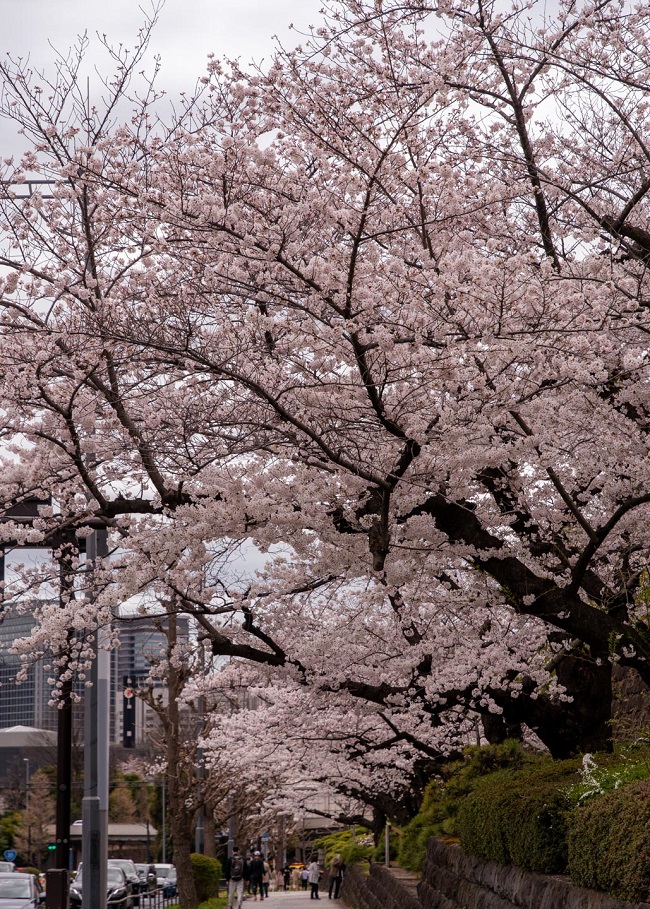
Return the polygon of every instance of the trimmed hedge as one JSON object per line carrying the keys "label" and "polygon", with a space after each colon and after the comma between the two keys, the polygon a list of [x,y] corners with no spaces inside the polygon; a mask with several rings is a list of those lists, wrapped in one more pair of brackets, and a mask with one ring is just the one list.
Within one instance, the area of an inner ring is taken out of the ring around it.
{"label": "trimmed hedge", "polygon": [[619,899],[632,902],[645,902],[650,900],[650,779],[631,783],[623,788],[594,799],[572,811],[568,828],[568,866],[572,880],[581,886],[605,891]]}
{"label": "trimmed hedge", "polygon": [[192,853],[190,857],[192,866],[198,901],[201,903],[213,899],[219,895],[219,885],[222,875],[222,867],[220,862],[215,858],[197,853]]}
{"label": "trimmed hedge", "polygon": [[458,811],[457,823],[461,844],[465,852],[485,861],[491,861],[501,864],[514,864],[526,871],[554,874],[563,872],[567,869],[568,855],[566,833],[568,813],[571,807],[565,790],[578,778],[578,761],[571,760],[546,764],[516,772],[504,771],[492,774],[476,784],[474,790],[465,797]]}
{"label": "trimmed hedge", "polygon": [[509,768],[512,772],[527,765],[539,762],[539,758],[525,753],[519,742],[510,739],[502,744],[467,748],[462,759],[450,763],[445,770],[444,778],[434,778],[427,784],[420,812],[402,829],[399,839],[398,860],[401,866],[415,872],[420,872],[426,854],[427,844],[430,837],[439,835],[453,837],[458,833],[456,816],[460,806],[480,780],[500,769]]}
{"label": "trimmed hedge", "polygon": [[569,873],[576,884],[608,893],[614,898],[630,902],[650,902],[650,744],[646,738],[619,747],[614,754],[601,754],[555,762],[547,756],[528,755],[515,743],[469,750],[461,761],[450,762],[443,774],[428,784],[420,813],[402,829],[399,844],[399,864],[419,872],[430,836],[459,837],[464,852],[484,862],[515,865],[525,871],[547,874]]}

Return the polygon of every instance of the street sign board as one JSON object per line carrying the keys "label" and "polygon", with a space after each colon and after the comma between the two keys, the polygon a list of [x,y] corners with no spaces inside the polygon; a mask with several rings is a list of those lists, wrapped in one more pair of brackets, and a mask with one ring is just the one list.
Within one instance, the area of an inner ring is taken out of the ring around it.
{"label": "street sign board", "polygon": [[6,849],[3,854],[5,861],[12,862],[16,859],[17,855],[17,851],[13,849]]}

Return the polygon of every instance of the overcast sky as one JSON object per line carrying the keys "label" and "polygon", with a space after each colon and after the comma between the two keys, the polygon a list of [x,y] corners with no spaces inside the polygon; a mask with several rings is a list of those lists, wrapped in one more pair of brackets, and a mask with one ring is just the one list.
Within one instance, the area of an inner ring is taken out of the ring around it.
{"label": "overcast sky", "polygon": [[[166,0],[161,11],[153,42],[154,49],[162,54],[165,75],[173,81],[192,83],[203,67],[208,52],[242,57],[245,61],[267,55],[272,47],[272,37],[275,33],[283,40],[295,43],[288,26],[304,27],[319,20],[320,0]],[[1,53],[30,54],[39,65],[53,58],[49,42],[62,51],[74,43],[76,36],[85,31],[90,35],[105,33],[114,40],[131,44],[144,17],[142,10],[152,9],[148,0],[0,0],[2,19],[0,45]]]}
{"label": "overcast sky", "polygon": [[[273,47],[273,35],[291,47],[300,42],[300,36],[288,29],[291,22],[299,30],[318,22],[321,0],[165,0],[152,41],[152,52],[161,55],[162,67],[159,85],[172,95],[184,90],[192,91],[198,77],[203,74],[208,53],[212,52],[218,56],[239,57],[244,63],[269,57]],[[13,56],[30,55],[33,66],[47,68],[55,58],[55,49],[64,53],[75,42],[76,36],[86,31],[93,39],[96,33],[105,34],[114,42],[132,46],[144,16],[142,10],[151,10],[150,0],[1,0],[0,52],[3,56],[9,51]],[[6,144],[12,143],[13,128],[0,120],[0,154],[7,154]],[[106,72],[106,59],[95,49],[94,53]]]}

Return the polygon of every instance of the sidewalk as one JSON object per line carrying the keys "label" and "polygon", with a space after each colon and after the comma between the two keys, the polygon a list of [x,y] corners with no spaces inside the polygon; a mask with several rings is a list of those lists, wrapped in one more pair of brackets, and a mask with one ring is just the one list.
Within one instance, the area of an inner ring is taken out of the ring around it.
{"label": "sidewalk", "polygon": [[[292,892],[277,891],[269,893],[268,903],[266,899],[261,903],[259,903],[260,909],[295,909],[314,909],[316,900],[311,900],[309,892],[298,891]],[[329,900],[327,890],[320,893],[320,901],[324,904],[322,909],[330,908],[338,907],[338,909],[344,909],[344,903],[340,898],[337,900]],[[255,904],[252,897],[248,897],[243,905],[247,909],[252,909]]]}

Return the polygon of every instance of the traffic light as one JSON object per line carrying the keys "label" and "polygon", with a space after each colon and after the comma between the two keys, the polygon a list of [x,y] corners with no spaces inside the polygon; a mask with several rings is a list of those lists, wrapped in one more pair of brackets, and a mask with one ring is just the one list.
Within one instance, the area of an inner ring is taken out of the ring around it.
{"label": "traffic light", "polygon": [[48,851],[55,851],[56,849],[56,845],[54,844],[48,844]]}

